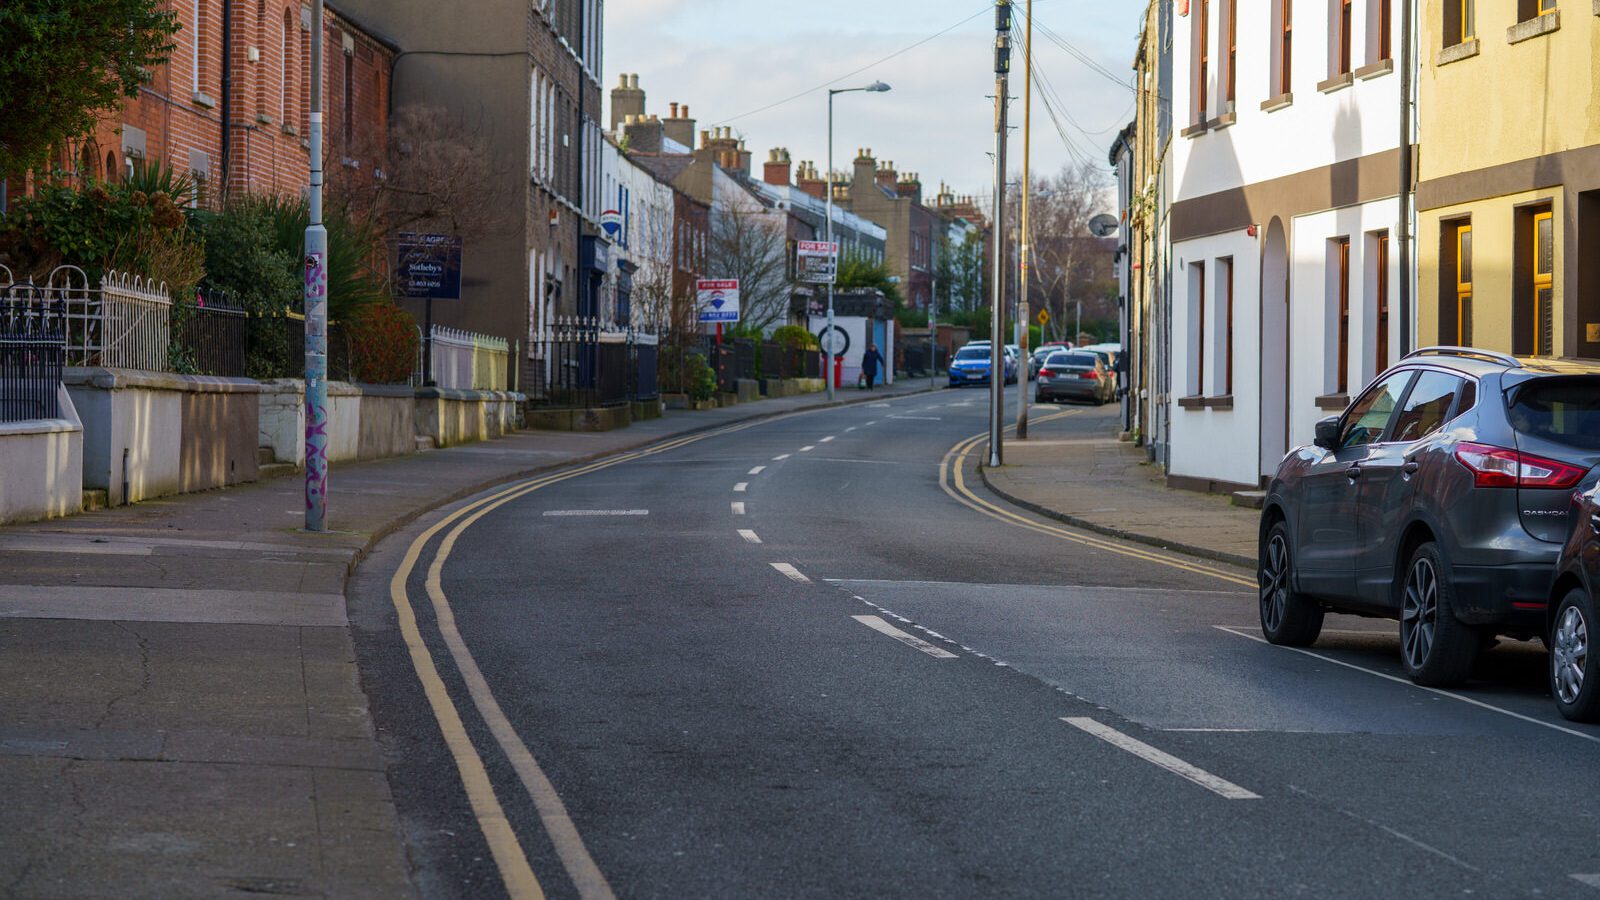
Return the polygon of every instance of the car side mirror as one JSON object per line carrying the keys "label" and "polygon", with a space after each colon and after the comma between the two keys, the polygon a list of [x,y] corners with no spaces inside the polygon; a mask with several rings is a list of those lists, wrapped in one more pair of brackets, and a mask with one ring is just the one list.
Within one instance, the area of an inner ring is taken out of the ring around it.
{"label": "car side mirror", "polygon": [[1335,450],[1338,444],[1341,418],[1337,416],[1330,416],[1317,422],[1315,427],[1314,446],[1324,449]]}

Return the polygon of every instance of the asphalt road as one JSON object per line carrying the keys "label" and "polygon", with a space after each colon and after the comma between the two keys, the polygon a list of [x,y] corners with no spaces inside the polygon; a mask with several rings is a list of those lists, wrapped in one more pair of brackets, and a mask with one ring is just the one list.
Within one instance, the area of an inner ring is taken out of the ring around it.
{"label": "asphalt road", "polygon": [[[1452,693],[1419,689],[1401,679],[1393,623],[1331,616],[1321,642],[1305,653],[1260,643],[1251,573],[1095,537],[1001,506],[965,471],[966,498],[941,464],[952,447],[985,428],[984,392],[945,392],[768,421],[528,487],[502,503],[443,512],[384,542],[352,582],[357,647],[422,894],[439,897],[527,893],[531,876],[548,896],[699,897],[1009,896],[1600,896],[1600,830],[1595,815],[1600,729],[1567,725],[1549,706],[1537,645],[1509,644],[1488,653],[1469,687]],[[1034,427],[1047,436],[1106,430],[1110,411],[1082,410]],[[415,611],[417,636],[409,649],[397,609]]]}

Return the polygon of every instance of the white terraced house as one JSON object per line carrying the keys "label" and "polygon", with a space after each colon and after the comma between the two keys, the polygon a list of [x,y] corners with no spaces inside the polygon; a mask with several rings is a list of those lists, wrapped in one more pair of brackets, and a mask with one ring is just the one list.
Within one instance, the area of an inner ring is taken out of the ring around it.
{"label": "white terraced house", "polygon": [[1405,334],[1399,302],[1402,274],[1399,249],[1402,234],[1402,93],[1400,0],[1176,0],[1172,113],[1180,136],[1173,142],[1171,227],[1173,278],[1170,484],[1210,490],[1256,488],[1289,448],[1311,441],[1315,421],[1342,407],[1365,383],[1396,360]]}

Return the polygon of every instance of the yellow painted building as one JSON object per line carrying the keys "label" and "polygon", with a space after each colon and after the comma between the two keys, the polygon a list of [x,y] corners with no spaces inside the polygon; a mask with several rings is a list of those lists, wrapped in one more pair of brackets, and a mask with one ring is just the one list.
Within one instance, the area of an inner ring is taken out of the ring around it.
{"label": "yellow painted building", "polygon": [[1420,28],[1418,215],[1417,247],[1419,343],[1463,344],[1526,355],[1600,357],[1600,0],[1424,0]]}

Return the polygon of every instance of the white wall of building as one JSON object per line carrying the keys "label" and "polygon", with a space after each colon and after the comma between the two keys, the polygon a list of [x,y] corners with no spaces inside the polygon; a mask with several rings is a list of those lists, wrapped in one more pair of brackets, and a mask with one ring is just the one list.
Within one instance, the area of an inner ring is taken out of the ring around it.
{"label": "white wall of building", "polygon": [[[1376,234],[1396,235],[1397,199],[1381,200],[1279,220],[1277,211],[1253,210],[1261,220],[1221,234],[1190,237],[1171,246],[1170,417],[1170,475],[1250,486],[1274,470],[1284,450],[1310,441],[1316,421],[1325,415],[1316,398],[1336,394],[1339,303],[1337,237],[1350,237],[1350,366],[1345,393],[1353,397],[1378,371]],[[1228,0],[1194,1],[1187,16],[1174,19],[1172,108],[1176,132],[1205,121],[1209,130],[1173,138],[1170,173],[1173,204],[1190,201],[1394,150],[1400,146],[1398,70],[1380,65],[1337,85],[1339,2],[1293,0],[1292,101],[1269,112],[1262,103],[1280,99],[1278,0],[1238,0],[1236,100],[1226,102]],[[1378,0],[1354,0],[1351,28],[1351,70],[1378,63]],[[1233,259],[1233,382],[1231,394],[1221,381],[1226,340],[1225,283],[1219,278],[1227,258]],[[1397,243],[1390,239],[1388,268],[1389,362],[1398,357]],[[1199,111],[1197,32],[1202,25],[1208,29],[1207,109]],[[1205,330],[1200,333],[1195,263],[1205,264]],[[1394,3],[1390,45],[1399,56],[1400,4]],[[1216,401],[1226,394],[1232,399],[1199,406],[1179,399],[1200,396]],[[1204,341],[1205,374],[1202,378],[1199,348]]]}
{"label": "white wall of building", "polygon": [[[1328,93],[1317,90],[1332,74],[1333,27],[1340,4],[1326,0],[1293,0],[1292,104],[1272,112],[1264,111],[1260,105],[1277,95],[1277,0],[1238,0],[1238,66],[1234,124],[1191,138],[1174,137],[1173,147],[1175,202],[1398,148],[1400,144],[1398,69]],[[1175,130],[1181,132],[1198,120],[1194,31],[1198,24],[1199,0],[1193,0],[1188,17],[1175,18],[1173,112]],[[1210,60],[1207,121],[1225,113],[1225,0],[1209,0]],[[1353,0],[1352,68],[1366,66],[1377,51],[1375,22],[1378,0]],[[1392,3],[1392,52],[1398,55],[1401,3]]]}
{"label": "white wall of building", "polygon": [[[1173,352],[1171,428],[1172,455],[1169,474],[1241,484],[1256,483],[1260,379],[1259,354],[1260,288],[1259,241],[1241,231],[1185,242],[1173,248],[1172,348]],[[1233,369],[1231,395],[1226,383],[1227,338],[1226,283],[1230,267],[1233,286]],[[1232,397],[1232,407],[1186,408],[1179,406],[1177,397]],[[1199,265],[1204,267],[1204,328],[1200,321]],[[1204,341],[1203,368],[1199,348]]]}

